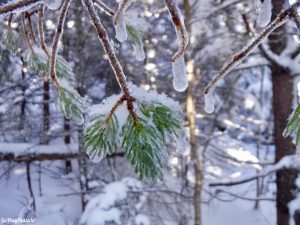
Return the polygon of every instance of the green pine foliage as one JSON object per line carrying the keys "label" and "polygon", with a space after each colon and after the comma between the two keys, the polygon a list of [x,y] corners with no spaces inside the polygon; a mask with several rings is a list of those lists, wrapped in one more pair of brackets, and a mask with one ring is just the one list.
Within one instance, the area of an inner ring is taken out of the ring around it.
{"label": "green pine foliage", "polygon": [[[47,55],[43,50],[36,47],[34,47],[34,52],[30,51],[28,53],[26,57],[26,60],[30,69],[34,72],[42,74],[47,76],[47,79],[49,79],[50,61],[49,57]],[[72,69],[68,63],[62,56],[58,55],[57,54],[56,65],[56,74],[59,79],[63,79],[71,83],[71,84],[75,84],[75,77],[74,73]]]}
{"label": "green pine foliage", "polygon": [[117,118],[114,114],[113,119],[107,121],[107,115],[99,114],[93,117],[84,132],[85,149],[90,158],[94,158],[101,159],[107,155],[112,154],[118,146],[122,147],[125,151],[125,155],[131,164],[134,171],[138,174],[141,179],[145,177],[152,180],[163,179],[162,169],[165,163],[165,158],[166,152],[162,150],[166,144],[176,138],[181,128],[179,121],[170,108],[158,103],[149,104],[141,103],[137,105],[135,112],[137,116],[136,120],[129,114],[124,124],[120,126]]}
{"label": "green pine foliage", "polygon": [[78,125],[80,125],[84,123],[84,118],[83,114],[85,113],[86,109],[85,101],[76,91],[71,88],[68,88],[61,86],[59,90],[58,91],[58,95],[56,100],[56,104],[59,109],[60,109],[62,113],[67,119],[71,119],[75,121]]}
{"label": "green pine foliage", "polygon": [[12,53],[16,53],[18,49],[18,45],[16,39],[15,34],[13,30],[14,29],[8,28],[6,32],[3,34],[2,39],[5,45],[10,51]]}
{"label": "green pine foliage", "polygon": [[107,120],[105,115],[96,116],[91,119],[89,125],[85,131],[84,141],[88,155],[93,159],[101,159],[113,153],[117,146],[116,146],[118,135],[118,130],[119,126],[118,121],[114,113],[111,119]]}
{"label": "green pine foliage", "polygon": [[283,134],[285,137],[289,136],[293,137],[293,141],[297,146],[300,142],[300,105],[298,105],[296,109],[294,111],[290,116],[288,119],[288,123],[287,126],[284,131]]}
{"label": "green pine foliage", "polygon": [[140,45],[142,42],[143,35],[144,31],[135,27],[130,24],[127,23],[126,26],[126,28],[128,35],[129,40],[131,41],[133,45]]}

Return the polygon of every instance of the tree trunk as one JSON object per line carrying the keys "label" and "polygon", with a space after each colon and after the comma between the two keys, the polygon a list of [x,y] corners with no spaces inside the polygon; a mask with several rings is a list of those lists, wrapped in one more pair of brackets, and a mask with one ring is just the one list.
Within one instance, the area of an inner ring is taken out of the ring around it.
{"label": "tree trunk", "polygon": [[[84,71],[86,60],[82,50],[83,50],[85,43],[86,36],[84,30],[84,25],[82,20],[83,16],[83,9],[81,6],[81,1],[77,0],[75,4],[74,12],[75,16],[75,28],[77,35],[76,42],[76,46],[75,53],[78,60],[75,65],[76,77],[77,82],[78,86],[77,87],[78,93],[83,97],[86,93],[84,82],[85,80],[85,71]],[[80,187],[81,199],[82,211],[85,211],[86,201],[85,197],[88,189],[87,163],[87,159],[86,154],[80,154],[84,152],[83,135],[83,127],[78,125],[78,134],[79,154],[82,156],[78,158],[79,172],[79,183]]]}
{"label": "tree trunk", "polygon": [[25,128],[25,124],[26,112],[25,113],[26,107],[26,99],[25,95],[26,89],[26,82],[25,84],[26,75],[23,69],[25,66],[25,62],[23,57],[21,55],[22,68],[21,72],[22,80],[23,81],[21,86],[22,96],[23,98],[21,102],[21,108],[20,117],[19,130],[23,130]]}
{"label": "tree trunk", "polygon": [[[195,177],[193,207],[194,205],[194,215],[195,225],[202,225],[201,219],[202,221],[201,214],[201,197],[202,183],[201,162],[199,156],[197,142],[197,137],[195,132],[196,130],[196,99],[193,95],[195,87],[194,88],[195,80],[195,71],[194,62],[192,57],[187,57],[187,71],[189,79],[189,85],[187,90],[186,107],[187,121],[188,121],[190,137],[191,155],[191,159],[193,163]],[[191,6],[189,0],[184,0],[184,11],[186,22],[186,26],[187,30],[191,35],[192,27],[190,23],[192,11]]]}
{"label": "tree trunk", "polygon": [[[293,79],[289,72],[282,69],[277,66],[273,65],[271,66],[272,73],[273,99],[274,122],[275,132],[275,143],[276,153],[275,157],[277,162],[285,156],[288,155],[295,154],[295,147],[290,138],[284,138],[282,134],[286,126],[288,117],[292,111],[293,97]],[[276,196],[277,212],[277,225],[289,225],[289,215],[288,204],[291,200],[295,198],[295,194],[296,189],[295,182],[298,173],[297,170],[287,169],[277,171],[276,175],[277,179],[276,180],[277,192]],[[295,223],[298,225],[300,225],[300,219]]]}
{"label": "tree trunk", "polygon": [[[293,104],[293,89],[294,87],[291,73],[278,65],[272,64],[271,67],[272,77],[273,99],[274,126],[275,132],[275,150],[276,148],[275,158],[277,162],[285,156],[295,154],[295,147],[290,138],[284,138],[282,134],[287,124],[287,119],[292,112]],[[276,173],[276,180],[277,192],[276,196],[277,212],[277,225],[289,225],[289,214],[288,203],[295,198],[295,194],[296,189],[295,182],[297,175],[297,170],[285,169]],[[282,28],[276,30],[269,38],[270,47],[273,52],[277,54],[280,54],[286,46],[286,32],[283,26]],[[273,0],[273,17],[277,15],[284,7],[285,1],[279,0]],[[296,225],[300,225],[299,216],[295,222]]]}

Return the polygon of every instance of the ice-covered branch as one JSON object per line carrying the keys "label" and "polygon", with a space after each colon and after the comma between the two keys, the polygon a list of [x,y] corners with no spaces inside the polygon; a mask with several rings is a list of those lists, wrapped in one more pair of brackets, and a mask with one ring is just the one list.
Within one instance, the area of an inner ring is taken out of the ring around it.
{"label": "ice-covered branch", "polygon": [[176,31],[177,37],[179,44],[179,48],[175,54],[171,57],[173,72],[173,83],[174,89],[180,92],[185,91],[188,85],[188,81],[186,71],[184,57],[184,53],[188,43],[188,36],[184,23],[183,17],[178,7],[177,2],[176,0],[165,0],[166,5],[170,14],[172,22]]}
{"label": "ice-covered branch", "polygon": [[32,14],[31,14],[27,12],[25,12],[25,18],[27,19],[30,32],[31,36],[32,39],[34,44],[36,43],[36,39],[32,24],[31,17]]}
{"label": "ice-covered branch", "polygon": [[247,178],[233,180],[231,181],[227,181],[214,183],[210,183],[209,186],[213,187],[218,186],[232,186],[241,184],[249,182],[257,179],[258,178],[265,177],[279,170],[284,169],[299,169],[300,165],[299,155],[290,155],[288,156],[286,156],[279,161],[279,162],[274,165],[267,168],[255,175],[251,176]]}
{"label": "ice-covered branch", "polygon": [[[292,9],[297,7],[300,5],[299,1],[287,9],[282,11],[268,26],[243,49],[233,56],[230,61],[223,66],[220,71],[216,74],[212,80],[206,87],[204,92],[207,100],[205,104],[209,106],[213,105],[213,92],[218,83],[219,82],[234,68],[238,65],[251,53],[270,35],[273,31],[284,24],[290,16]],[[208,107],[209,109],[214,108],[212,107]]]}
{"label": "ice-covered branch", "polygon": [[34,52],[29,36],[29,34],[28,30],[26,26],[25,19],[25,13],[22,13],[21,16],[21,20],[23,31],[25,38],[26,41],[29,48],[32,53]]}
{"label": "ice-covered branch", "polygon": [[58,48],[58,44],[62,36],[63,31],[63,27],[65,22],[66,15],[71,2],[71,0],[65,0],[61,9],[58,21],[56,28],[56,30],[53,41],[51,54],[50,63],[50,76],[52,80],[58,89],[60,87],[59,82],[56,75],[56,63]]}
{"label": "ice-covered branch", "polygon": [[125,11],[131,3],[131,0],[121,0],[119,4],[118,10],[116,12],[114,16],[113,21],[116,33],[116,38],[121,42],[123,42],[127,40],[128,35],[127,33],[125,20],[124,15]]}
{"label": "ice-covered branch", "polygon": [[9,2],[5,4],[0,5],[0,18],[5,16],[11,13],[21,13],[28,10],[29,9],[33,7],[37,4],[41,2],[41,0],[20,0],[22,1],[17,1]]}
{"label": "ice-covered branch", "polygon": [[298,32],[300,32],[300,17],[297,11],[297,8],[296,7],[292,7],[291,9],[291,13],[290,16],[295,23],[298,29]]}
{"label": "ice-covered branch", "polygon": [[110,16],[114,16],[115,14],[114,10],[113,10],[100,0],[93,0],[93,1],[97,7],[104,11],[106,14]]}
{"label": "ice-covered branch", "polygon": [[47,48],[45,43],[44,28],[44,12],[45,8],[44,5],[41,5],[38,12],[38,24],[39,38],[40,46],[46,54],[49,58],[50,56],[50,55]]}
{"label": "ice-covered branch", "polygon": [[130,94],[126,81],[127,80],[122,68],[117,58],[114,50],[111,44],[106,31],[104,27],[101,22],[99,17],[95,10],[95,8],[92,0],[83,0],[85,7],[87,10],[91,20],[95,28],[100,41],[103,47],[111,65],[114,71],[116,78],[123,93],[126,98],[127,104],[127,108],[134,120],[135,121],[136,120],[136,116],[133,110],[133,99],[131,95]]}

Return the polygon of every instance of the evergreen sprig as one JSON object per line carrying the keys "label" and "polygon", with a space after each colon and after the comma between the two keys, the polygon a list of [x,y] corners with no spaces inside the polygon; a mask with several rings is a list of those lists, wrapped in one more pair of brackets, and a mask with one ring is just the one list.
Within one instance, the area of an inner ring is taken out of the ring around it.
{"label": "evergreen sprig", "polygon": [[101,159],[113,153],[117,146],[118,131],[119,123],[114,113],[110,119],[106,119],[106,115],[101,115],[95,116],[91,119],[89,124],[85,131],[84,135],[84,139],[85,147],[87,153],[91,159]]}
{"label": "evergreen sprig", "polygon": [[14,32],[12,28],[8,28],[6,32],[3,34],[2,38],[5,45],[10,51],[12,53],[16,53],[18,49],[18,46]]}
{"label": "evergreen sprig", "polygon": [[[46,75],[47,79],[49,79],[50,60],[46,53],[42,50],[38,48],[34,48],[35,52],[29,51],[26,58],[29,67],[32,71]],[[71,84],[75,84],[75,77],[74,73],[72,69],[68,63],[62,56],[58,55],[56,61],[56,74],[59,79],[63,79],[71,83]]]}
{"label": "evergreen sprig", "polygon": [[294,111],[290,116],[288,119],[288,122],[286,127],[283,133],[283,134],[285,137],[289,136],[293,137],[293,141],[297,146],[300,142],[300,105],[298,105],[296,109]]}
{"label": "evergreen sprig", "polygon": [[180,122],[169,107],[163,105],[158,103],[141,103],[137,105],[135,112],[137,116],[136,120],[129,114],[124,124],[120,126],[117,118],[114,113],[112,119],[108,120],[108,115],[97,115],[92,117],[89,124],[84,133],[85,149],[90,158],[100,159],[114,152],[119,145],[124,148],[126,157],[132,165],[133,169],[139,176],[141,179],[145,177],[153,180],[157,179],[163,179],[162,169],[164,166],[166,152],[162,151],[165,144],[169,142],[176,137],[180,128]]}
{"label": "evergreen sprig", "polygon": [[61,86],[58,91],[58,95],[56,100],[56,104],[63,114],[67,119],[71,119],[73,120],[79,125],[83,124],[84,120],[83,114],[85,113],[86,109],[85,100],[79,95],[77,91]]}

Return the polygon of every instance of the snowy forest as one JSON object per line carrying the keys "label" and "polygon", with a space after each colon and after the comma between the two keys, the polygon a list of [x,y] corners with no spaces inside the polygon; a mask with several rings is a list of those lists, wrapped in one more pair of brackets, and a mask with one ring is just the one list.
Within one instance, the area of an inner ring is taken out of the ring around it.
{"label": "snowy forest", "polygon": [[0,224],[69,225],[300,225],[300,0],[0,0]]}

